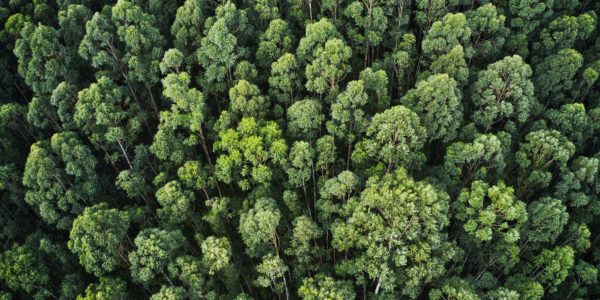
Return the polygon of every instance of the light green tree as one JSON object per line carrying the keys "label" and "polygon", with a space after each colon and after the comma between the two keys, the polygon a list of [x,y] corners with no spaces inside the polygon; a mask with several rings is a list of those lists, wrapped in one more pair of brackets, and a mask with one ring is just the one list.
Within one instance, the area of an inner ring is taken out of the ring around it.
{"label": "light green tree", "polygon": [[110,208],[105,202],[86,208],[81,215],[76,218],[71,229],[68,245],[69,249],[79,257],[80,264],[89,272],[98,277],[104,276],[122,266],[126,266],[128,261],[126,252],[131,243],[127,234],[131,220],[128,213],[114,208]]}
{"label": "light green tree", "polygon": [[538,104],[534,92],[534,86],[531,80],[532,70],[523,60],[519,55],[506,57],[498,62],[489,65],[486,70],[479,72],[477,80],[472,88],[471,98],[474,106],[474,111],[472,115],[473,121],[487,131],[491,129],[495,124],[504,122],[508,124],[521,125],[526,122]]}
{"label": "light green tree", "polygon": [[350,67],[348,64],[352,54],[351,50],[341,39],[329,39],[323,47],[319,47],[314,50],[314,54],[315,58],[306,66],[305,75],[307,79],[305,86],[308,91],[322,96],[334,93],[338,90],[339,83],[350,71]]}
{"label": "light green tree", "polygon": [[177,257],[185,242],[185,238],[179,229],[169,230],[154,228],[146,228],[141,231],[134,240],[135,250],[129,253],[130,268],[133,281],[140,283],[144,285],[148,285],[160,278],[164,278],[168,281],[171,281],[167,275],[167,265]]}
{"label": "light green tree", "polygon": [[412,180],[404,169],[400,168],[380,178],[374,177],[369,179],[359,199],[352,199],[344,205],[344,219],[333,225],[333,247],[340,252],[348,251],[352,254],[340,261],[336,266],[337,272],[353,276],[358,280],[358,284],[365,285],[376,294],[414,297],[419,294],[427,283],[436,278],[444,275],[445,269],[444,264],[455,255],[455,251],[444,232],[439,229],[448,226],[449,198],[447,194],[426,183]]}
{"label": "light green tree", "polygon": [[276,123],[271,121],[257,121],[253,118],[243,118],[235,130],[231,128],[219,132],[219,138],[214,145],[214,149],[223,153],[217,158],[215,175],[221,181],[228,184],[234,182],[243,190],[246,191],[257,185],[260,186],[268,185],[279,167],[284,163],[287,146]]}
{"label": "light green tree", "polygon": [[409,109],[400,105],[391,108],[374,116],[366,132],[367,138],[359,142],[352,154],[352,161],[359,164],[365,163],[370,159],[385,165],[389,173],[394,167],[403,166],[407,167],[422,160],[422,155],[418,152],[423,146],[426,140],[426,129],[420,125],[419,117]]}
{"label": "light green tree", "polygon": [[446,74],[437,74],[429,77],[425,80],[419,81],[414,89],[410,90],[402,100],[403,103],[420,117],[421,122],[427,131],[427,141],[441,140],[444,142],[450,141],[456,137],[457,130],[462,123],[463,114],[462,99],[462,95],[455,80]]}

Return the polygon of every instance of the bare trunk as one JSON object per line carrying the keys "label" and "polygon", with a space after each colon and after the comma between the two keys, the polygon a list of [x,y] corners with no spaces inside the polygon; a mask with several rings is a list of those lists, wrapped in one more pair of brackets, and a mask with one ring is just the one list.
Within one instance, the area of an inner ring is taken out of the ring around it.
{"label": "bare trunk", "polygon": [[123,146],[122,142],[118,139],[117,138],[117,142],[123,155],[125,158],[128,164],[130,169],[133,170],[133,167],[129,158],[124,147]]}

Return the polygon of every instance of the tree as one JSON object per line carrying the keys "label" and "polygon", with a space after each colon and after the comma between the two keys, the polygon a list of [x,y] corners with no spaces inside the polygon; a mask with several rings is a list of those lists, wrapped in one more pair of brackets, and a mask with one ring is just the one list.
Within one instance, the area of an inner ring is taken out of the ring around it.
{"label": "tree", "polygon": [[94,13],[93,17],[85,23],[86,32],[79,46],[78,52],[80,56],[89,62],[91,66],[102,71],[106,75],[116,76],[120,75],[127,78],[123,63],[121,59],[122,54],[122,50],[117,47],[116,40],[118,39],[115,26],[111,19],[111,8],[107,6],[99,12]]}
{"label": "tree", "polygon": [[161,122],[157,133],[154,138],[154,142],[149,149],[160,159],[165,160],[170,160],[177,163],[181,163],[184,159],[190,157],[191,147],[200,144],[207,161],[212,164],[203,127],[207,112],[206,106],[203,93],[194,88],[188,87],[190,83],[190,77],[188,73],[184,72],[178,74],[170,73],[162,81],[164,88],[163,95],[172,102],[171,109],[166,111],[162,111],[160,115]]}
{"label": "tree", "polygon": [[35,251],[26,245],[22,245],[14,244],[0,254],[0,277],[11,290],[23,290],[28,293],[34,294],[41,297],[48,296],[47,291],[44,287],[50,282],[50,271]]}
{"label": "tree", "polygon": [[[342,212],[343,204],[347,202],[358,193],[360,192],[361,179],[357,175],[350,171],[346,170],[334,177],[326,180],[320,187],[320,192],[321,198],[317,200],[316,204],[317,218],[322,223],[324,228],[330,228],[335,219],[333,219]],[[330,237],[327,234],[327,239]]]}
{"label": "tree", "polygon": [[284,105],[286,109],[290,106],[301,86],[299,73],[298,64],[294,55],[290,53],[286,53],[271,64],[271,74],[268,80],[270,88],[270,93],[277,99],[279,103]]}
{"label": "tree", "polygon": [[316,22],[307,24],[304,36],[300,41],[296,50],[296,55],[300,63],[304,64],[313,60],[316,56],[316,49],[323,48],[327,41],[331,39],[338,39],[342,37],[334,25],[326,18],[323,18]]}
{"label": "tree", "polygon": [[243,61],[240,61],[235,68],[234,73],[234,79],[237,81],[241,80],[245,80],[249,82],[254,82],[258,80],[262,82],[263,78],[264,77],[258,78],[258,72],[256,68],[255,64],[252,63],[246,60]]}
{"label": "tree", "polygon": [[269,255],[264,256],[261,264],[259,264],[256,268],[259,275],[256,280],[257,285],[264,287],[269,287],[276,293],[281,293],[284,287],[285,288],[286,298],[289,298],[290,293],[288,288],[286,279],[285,274],[288,270],[288,268],[284,263],[282,259],[278,256],[274,256],[271,254],[267,254]]}
{"label": "tree", "polygon": [[361,136],[365,131],[368,125],[367,117],[364,108],[369,100],[368,96],[365,92],[365,83],[361,80],[349,82],[345,91],[339,94],[331,106],[331,120],[327,122],[327,128],[330,134],[338,139],[346,142],[348,146],[347,161],[350,161],[352,146]]}
{"label": "tree", "polygon": [[391,53],[390,58],[390,63],[396,82],[397,93],[400,95],[408,89],[413,73],[417,66],[418,56],[417,52],[416,37],[412,34],[404,34],[401,40]]}
{"label": "tree", "polygon": [[86,288],[84,296],[78,295],[76,300],[98,300],[121,299],[127,297],[127,286],[126,282],[121,279],[112,277],[100,277],[99,283],[95,283],[91,284]]}
{"label": "tree", "polygon": [[313,179],[313,197],[316,198],[316,180],[314,177],[314,152],[309,143],[302,141],[297,141],[291,146],[289,157],[289,164],[286,169],[288,176],[290,185],[297,188],[302,187],[309,214],[312,215],[309,197],[307,189],[311,178]]}
{"label": "tree", "polygon": [[164,277],[167,281],[171,281],[166,274],[166,268],[169,262],[175,259],[185,242],[185,238],[179,229],[169,230],[154,228],[142,229],[134,240],[135,250],[129,253],[129,260],[131,264],[131,276],[134,281],[144,285],[148,285],[159,278]]}
{"label": "tree", "polygon": [[554,55],[546,57],[546,59],[535,68],[535,79],[536,94],[543,103],[552,104],[560,104],[567,100],[571,89],[574,83],[573,78],[583,63],[583,58],[580,53],[573,49],[565,49]]}
{"label": "tree", "polygon": [[321,95],[326,94],[331,94],[337,91],[339,82],[350,70],[348,62],[352,54],[350,47],[346,46],[342,40],[338,39],[330,39],[325,44],[323,48],[319,47],[315,49],[314,54],[315,58],[312,62],[306,65],[306,70],[305,75],[307,79],[305,86],[308,91]]}
{"label": "tree", "polygon": [[468,143],[460,142],[454,142],[447,147],[444,159],[444,168],[453,186],[460,182],[467,187],[473,180],[483,180],[496,177],[501,178],[506,166],[506,155],[511,142],[510,137],[507,133],[501,132],[496,135],[492,134],[487,134],[477,135],[473,141]]}
{"label": "tree", "polygon": [[25,83],[30,87],[33,92],[34,96],[29,105],[28,120],[36,126],[42,128],[46,128],[50,126],[54,128],[60,128],[57,119],[56,110],[50,106],[50,97],[54,89],[62,80],[67,72],[66,63],[63,59],[65,50],[59,40],[59,34],[57,30],[52,27],[41,25],[35,26],[27,22],[21,32],[21,38],[17,40],[15,44],[14,53],[18,60],[18,69],[19,75],[25,79]]}
{"label": "tree", "polygon": [[455,46],[460,45],[465,49],[465,53],[470,57],[471,50],[470,46],[471,30],[468,26],[466,16],[461,13],[453,14],[447,13],[441,21],[434,22],[429,30],[422,43],[423,55],[431,61],[434,61],[442,55],[449,53]]}
{"label": "tree", "polygon": [[461,93],[457,86],[457,82],[446,74],[437,74],[417,83],[415,89],[409,91],[402,101],[408,107],[416,113],[420,118],[427,131],[427,140],[432,141],[441,139],[444,142],[450,141],[456,137],[456,131],[462,122],[463,110],[461,101],[462,97]]}
{"label": "tree", "polygon": [[74,132],[64,131],[66,132],[57,133],[52,136],[50,140],[50,145],[53,151],[64,163],[64,168],[67,175],[73,176],[82,181],[81,185],[81,189],[89,195],[93,194],[97,188],[97,175],[94,169],[97,163],[97,162],[90,149],[79,138]]}
{"label": "tree", "polygon": [[369,64],[369,57],[374,57],[373,49],[381,42],[388,24],[381,2],[376,0],[371,0],[363,2],[355,1],[350,3],[344,10],[344,15],[352,21],[347,23],[347,29],[348,35],[358,53],[363,53],[365,66]]}
{"label": "tree", "polygon": [[335,142],[333,137],[329,135],[324,135],[316,141],[316,148],[317,158],[315,164],[315,168],[325,174],[328,174],[333,166],[336,160],[336,147]]}
{"label": "tree", "polygon": [[415,21],[421,29],[421,32],[427,32],[432,25],[433,21],[437,21],[440,19],[459,4],[459,1],[455,0],[435,0],[431,1],[427,0],[417,0],[415,3],[416,7],[415,12]]}
{"label": "tree", "polygon": [[598,189],[598,182],[600,167],[600,161],[598,157],[590,158],[592,157],[579,156],[571,161],[567,169],[562,168],[559,180],[555,187],[554,196],[568,204],[573,211],[573,217],[587,223],[591,221],[600,211],[597,209],[600,198],[594,196],[594,191]]}
{"label": "tree", "polygon": [[230,264],[231,255],[232,255],[231,245],[228,239],[224,237],[219,238],[212,236],[210,236],[203,240],[201,246],[202,254],[202,260],[204,264],[208,267],[208,274],[211,275],[221,270]]}
{"label": "tree", "polygon": [[[50,104],[56,108],[56,112],[62,128],[69,130],[74,130],[76,126],[74,120],[73,120],[75,108],[75,104],[77,100],[77,90],[75,86],[67,82],[64,81],[59,84],[56,87],[52,92],[50,99]],[[38,123],[38,120],[34,121]],[[39,122],[44,122],[40,120]]]}
{"label": "tree", "polygon": [[374,70],[370,68],[366,68],[360,72],[360,80],[364,81],[365,90],[369,96],[368,111],[372,113],[381,111],[390,106],[390,97],[388,94],[389,89],[388,88],[389,79],[387,74],[385,70]]}
{"label": "tree", "polygon": [[457,277],[451,277],[453,278],[445,279],[443,285],[439,288],[433,289],[429,294],[430,299],[434,300],[445,299],[455,299],[476,300],[480,299],[475,290],[473,286],[469,282],[464,280]]}
{"label": "tree", "polygon": [[251,117],[242,119],[236,129],[231,128],[219,132],[219,138],[214,145],[214,149],[223,153],[217,158],[215,174],[218,179],[223,182],[228,184],[234,182],[245,192],[254,186],[268,185],[273,177],[273,172],[277,171],[277,167],[283,164],[285,155],[287,148],[285,141],[281,137],[281,132],[276,123],[269,121],[257,121]]}
{"label": "tree", "polygon": [[564,227],[567,223],[569,216],[565,207],[558,198],[544,197],[533,202],[528,205],[529,219],[524,236],[530,241],[541,243],[554,242],[558,236],[562,233]]}
{"label": "tree", "polygon": [[184,54],[179,50],[175,48],[171,48],[166,51],[161,62],[159,66],[162,74],[166,74],[171,73],[180,73],[182,67],[184,62]]}
{"label": "tree", "polygon": [[275,19],[280,17],[281,15],[279,11],[281,5],[277,1],[269,0],[253,0],[254,4],[253,9],[258,14],[258,18],[261,22],[259,23],[263,24],[267,21]]}
{"label": "tree", "polygon": [[98,277],[101,277],[116,270],[120,266],[124,266],[128,262],[126,254],[126,250],[131,242],[128,237],[127,233],[131,220],[129,213],[113,208],[109,208],[105,202],[86,208],[81,215],[76,218],[73,223],[68,244],[69,249],[79,257],[80,264],[83,265],[87,272],[91,273]]}
{"label": "tree", "polygon": [[291,266],[296,276],[303,276],[308,270],[309,274],[317,269],[315,262],[316,262],[314,257],[319,255],[319,248],[315,246],[316,244],[316,239],[322,237],[323,232],[317,223],[316,223],[309,217],[303,215],[294,219],[293,237],[291,242],[291,246],[286,250],[286,254],[295,256],[297,262]]}
{"label": "tree", "polygon": [[336,300],[351,299],[356,297],[355,293],[349,282],[345,281],[335,281],[332,277],[322,274],[318,274],[314,277],[312,277],[303,279],[302,284],[298,291],[300,297],[305,300],[328,299]]}
{"label": "tree", "polygon": [[564,167],[575,152],[575,146],[559,132],[555,130],[540,130],[529,133],[525,138],[525,142],[521,143],[521,147],[516,154],[516,161],[521,172],[519,194],[531,193],[529,189],[542,189],[548,186],[552,178],[553,171]]}
{"label": "tree", "polygon": [[[137,137],[141,130],[145,117],[141,107],[136,103],[132,103],[131,98],[125,97],[123,89],[115,85],[113,81],[108,78],[103,76],[97,82],[93,83],[87,88],[80,91],[78,96],[78,100],[75,106],[75,111],[74,118],[75,122],[84,133],[89,136],[90,141],[98,148],[108,152],[108,160],[115,164],[121,155],[125,159],[129,167],[132,168],[132,161],[127,150],[130,144],[136,141]],[[117,146],[117,153],[111,153],[114,146]]]}
{"label": "tree", "polygon": [[203,32],[203,26],[205,19],[205,15],[203,11],[203,2],[200,0],[186,0],[183,5],[178,8],[172,25],[171,26],[171,33],[175,39],[174,42],[175,47],[187,57],[186,61],[193,60],[192,53],[199,48],[201,39],[199,39]]}
{"label": "tree", "polygon": [[393,167],[402,166],[407,167],[421,160],[419,151],[424,145],[426,138],[426,129],[420,125],[419,117],[409,109],[403,106],[395,106],[387,110],[374,116],[366,132],[368,138],[358,143],[352,154],[352,161],[358,163],[363,163],[368,159],[372,159],[383,164],[387,167],[389,173]]}
{"label": "tree", "polygon": [[61,60],[59,55],[54,55],[64,51],[62,44],[59,41],[59,35],[57,30],[52,27],[41,25],[35,26],[30,23],[26,23],[21,31],[21,37],[16,41],[15,45],[14,54],[18,59],[19,67],[18,65],[19,74],[24,78],[26,83],[30,86],[36,97],[41,98],[47,98],[56,85],[60,82],[60,78],[64,75],[64,61]]}
{"label": "tree", "polygon": [[144,12],[145,12],[155,17],[156,21],[156,26],[160,31],[163,36],[167,36],[170,30],[170,26],[174,23],[174,18],[176,14],[177,9],[181,2],[174,0],[165,0],[167,1],[152,0],[146,1],[134,0],[134,3],[142,8]]}
{"label": "tree", "polygon": [[147,145],[142,144],[136,146],[134,149],[134,158],[130,165],[130,169],[123,170],[119,172],[116,178],[115,183],[116,186],[126,192],[127,196],[132,199],[138,197],[142,198],[147,205],[152,205],[148,197],[151,187],[149,186],[148,177],[153,167],[153,162]]}
{"label": "tree", "polygon": [[240,219],[239,232],[246,247],[246,251],[250,256],[259,257],[264,253],[268,253],[271,248],[279,257],[279,237],[276,230],[282,217],[275,201],[269,198],[261,198],[256,200],[254,206],[240,215]]}
{"label": "tree", "polygon": [[310,141],[314,141],[320,134],[323,121],[326,117],[321,113],[322,109],[321,105],[317,100],[311,99],[307,99],[296,102],[287,109],[287,115],[288,131],[292,137]]}
{"label": "tree", "polygon": [[[445,270],[444,264],[454,255],[454,251],[448,239],[440,229],[448,225],[449,196],[426,183],[414,181],[404,169],[400,168],[382,177],[370,177],[359,199],[350,200],[344,205],[347,212],[344,220],[336,223],[333,228],[333,247],[340,252],[349,251],[353,254],[341,261],[336,268],[339,272],[357,277],[359,284],[374,287],[374,294],[394,295],[398,291],[404,296],[415,297],[429,281],[444,274]],[[379,213],[369,213],[375,210]]]}
{"label": "tree", "polygon": [[249,22],[247,9],[242,7],[238,8],[233,2],[224,2],[215,9],[213,16],[207,18],[205,25],[205,36],[207,31],[217,20],[221,19],[225,21],[226,25],[232,33],[234,33],[240,44],[240,46],[245,47],[248,43],[250,39],[254,39],[254,28]]}
{"label": "tree", "polygon": [[56,133],[52,138],[50,143],[46,142],[38,142],[32,145],[25,166],[23,174],[23,184],[27,189],[24,200],[36,210],[45,222],[60,229],[69,230],[74,217],[81,213],[84,207],[95,202],[95,195],[99,187],[98,179],[95,169],[97,163],[89,148],[81,142],[73,132]]}
{"label": "tree", "polygon": [[543,53],[552,54],[564,49],[573,48],[575,42],[589,38],[595,26],[596,16],[586,13],[579,16],[563,16],[557,18],[548,24],[548,27],[543,29],[541,33],[540,41],[534,44],[534,50],[539,53]]}
{"label": "tree", "polygon": [[266,114],[266,107],[268,107],[268,99],[262,95],[257,85],[252,84],[245,80],[240,80],[229,90],[230,106],[231,111],[241,117],[253,117],[257,119],[262,119]]}
{"label": "tree", "polygon": [[473,52],[469,57],[471,57],[470,61],[475,58],[478,62],[495,59],[502,49],[511,31],[505,26],[506,16],[499,14],[494,4],[488,3],[466,13],[467,21],[469,27],[471,31],[471,41]]}
{"label": "tree", "polygon": [[168,300],[182,300],[186,298],[186,291],[182,287],[166,286],[161,286],[161,288],[159,292],[154,294],[149,298],[152,300],[157,300],[161,299]]}
{"label": "tree", "polygon": [[236,37],[230,33],[226,25],[225,20],[219,19],[209,29],[205,37],[202,38],[200,47],[197,51],[198,61],[205,71],[201,79],[201,83],[209,92],[214,93],[224,92],[233,79],[233,67],[238,57],[235,51],[237,43]]}
{"label": "tree", "polygon": [[[78,4],[71,4],[66,9],[58,11],[58,23],[59,25],[58,32],[65,46],[63,57],[69,69],[80,70],[85,68],[85,63],[78,54],[78,48],[85,34],[85,27],[80,26],[92,18],[92,11],[86,6]],[[66,72],[64,75],[66,80],[70,82],[81,82],[82,78],[78,78],[77,73],[79,72]]]}
{"label": "tree", "polygon": [[452,205],[456,219],[460,221],[463,229],[468,236],[468,240],[475,240],[473,245],[482,250],[472,254],[479,258],[481,268],[476,278],[480,278],[485,270],[493,267],[502,270],[510,269],[518,260],[519,247],[518,243],[521,236],[521,230],[527,220],[526,204],[517,199],[514,193],[514,189],[501,181],[492,186],[482,181],[477,180],[472,183],[470,188],[462,190],[457,201]]}
{"label": "tree", "polygon": [[210,167],[202,164],[198,161],[192,161],[186,161],[182,166],[178,168],[177,173],[179,180],[184,187],[193,191],[203,191],[209,199],[207,189],[215,186],[215,180],[214,175],[210,171]]}
{"label": "tree", "polygon": [[281,19],[275,19],[270,22],[266,31],[260,35],[258,47],[256,54],[257,63],[262,66],[267,67],[271,66],[271,64],[280,58],[285,54],[291,52],[294,40],[292,33],[287,22]]}
{"label": "tree", "polygon": [[580,103],[569,103],[561,106],[560,109],[551,109],[546,111],[545,115],[552,125],[551,127],[557,129],[579,148],[583,148],[586,140],[590,138],[592,132],[590,124],[591,123],[586,111],[584,104]]}
{"label": "tree", "polygon": [[[169,263],[168,268],[170,278],[179,280],[186,289],[183,290],[187,297],[194,299],[198,299],[214,297],[214,291],[209,290],[211,284],[207,281],[206,274],[206,270],[202,263],[202,261],[196,257],[185,255],[176,258],[173,262]],[[172,282],[168,284],[172,286]],[[183,289],[179,287],[178,289]]]}
{"label": "tree", "polygon": [[457,81],[457,82],[461,87],[467,84],[469,73],[464,51],[462,46],[458,45],[452,48],[447,54],[441,55],[430,64],[429,70],[419,74],[418,79],[425,79],[432,74],[445,74]]}
{"label": "tree", "polygon": [[544,21],[552,15],[553,2],[546,2],[538,0],[511,0],[509,3],[509,12],[514,16],[511,21],[511,27],[525,35],[527,35],[535,30]]}
{"label": "tree", "polygon": [[[142,83],[148,88],[152,86],[158,81],[159,67],[160,60],[163,55],[163,49],[165,41],[157,27],[157,22],[154,16],[144,12],[142,8],[127,0],[119,0],[112,8],[112,21],[114,22],[119,40],[125,44],[122,60],[129,70],[127,79]],[[155,111],[157,105],[153,102]],[[149,96],[152,97],[151,91]]]}
{"label": "tree", "polygon": [[307,183],[310,179],[312,174],[312,169],[314,154],[314,152],[309,143],[302,141],[295,141],[290,150],[289,159],[290,164],[287,169],[290,184],[297,187],[302,186],[304,189],[306,195],[306,187]]}
{"label": "tree", "polygon": [[544,287],[538,282],[533,279],[526,276],[522,274],[517,274],[519,275],[509,277],[507,281],[506,286],[514,290],[519,292],[519,294],[528,299],[542,299],[544,295]]}
{"label": "tree", "polygon": [[177,181],[171,181],[166,184],[156,192],[156,198],[161,207],[161,208],[157,210],[158,217],[167,224],[175,225],[182,223],[189,219],[192,203],[194,199],[193,193],[182,188],[180,183]]}
{"label": "tree", "polygon": [[543,249],[540,254],[534,257],[533,261],[526,265],[526,272],[530,278],[534,278],[550,293],[556,291],[558,285],[564,281],[574,264],[574,252],[572,248],[568,246],[563,246],[550,249]]}
{"label": "tree", "polygon": [[471,96],[475,108],[472,117],[475,123],[486,130],[490,130],[495,124],[500,123],[520,125],[526,122],[536,107],[537,103],[534,93],[534,86],[531,81],[532,69],[524,62],[520,56],[515,55],[511,57],[506,57],[499,61],[488,66],[486,70],[479,72],[477,81],[475,82]]}

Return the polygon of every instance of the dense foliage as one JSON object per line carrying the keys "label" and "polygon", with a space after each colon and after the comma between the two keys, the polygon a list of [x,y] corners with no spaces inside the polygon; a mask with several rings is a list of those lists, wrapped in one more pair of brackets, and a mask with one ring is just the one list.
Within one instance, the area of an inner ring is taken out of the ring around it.
{"label": "dense foliage", "polygon": [[589,0],[236,0],[8,0],[0,1],[0,268],[0,299],[543,299],[600,299],[600,40],[600,2]]}

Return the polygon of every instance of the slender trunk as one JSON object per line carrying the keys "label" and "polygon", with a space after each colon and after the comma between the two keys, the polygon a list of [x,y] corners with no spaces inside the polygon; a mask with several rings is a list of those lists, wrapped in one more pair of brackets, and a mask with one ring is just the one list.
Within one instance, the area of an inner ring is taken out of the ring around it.
{"label": "slender trunk", "polygon": [[207,201],[208,199],[209,201],[210,197],[206,189],[207,188],[203,188],[202,190],[205,195]]}
{"label": "slender trunk", "polygon": [[206,158],[208,162],[211,167],[213,166],[209,151],[207,145],[207,144],[203,131],[202,126],[200,126],[199,131],[200,138],[202,143],[202,148]]}
{"label": "slender trunk", "polygon": [[583,102],[585,97],[586,96],[590,89],[593,85],[589,85],[586,89],[581,97],[580,102]]}
{"label": "slender trunk", "polygon": [[311,169],[313,185],[313,201],[316,201],[317,199],[317,191],[316,178],[315,173],[314,162],[311,161]]}
{"label": "slender trunk", "polygon": [[375,294],[378,294],[381,286],[381,282],[382,278],[381,275],[378,279],[378,282],[375,289]]}
{"label": "slender trunk", "polygon": [[311,219],[313,218],[310,205],[310,202],[308,198],[307,192],[306,185],[304,180],[302,180],[303,191],[304,193],[305,200],[307,207],[309,215]]}
{"label": "slender trunk", "polygon": [[[203,132],[202,126],[200,126],[199,131],[199,135],[201,140],[202,146],[201,146],[208,163],[212,169],[214,167],[210,154],[205,136]],[[215,183],[219,197],[222,197],[222,194],[218,180]]]}
{"label": "slender trunk", "polygon": [[157,118],[159,118],[159,112],[155,99],[151,90],[150,87],[146,87],[149,94],[150,95],[151,103],[156,114]]}
{"label": "slender trunk", "polygon": [[161,271],[162,275],[164,276],[171,286],[174,286],[173,282],[172,282],[168,276],[163,272],[165,271]]}
{"label": "slender trunk", "polygon": [[[109,53],[110,53],[118,64],[120,69],[120,72],[124,79],[131,93],[134,100],[141,110],[143,107],[140,102],[129,80],[126,67],[118,56],[111,42],[107,40],[108,48]],[[146,120],[142,121],[146,127],[149,133],[152,133],[152,131]]]}
{"label": "slender trunk", "polygon": [[[211,157],[210,158],[210,153],[208,149],[207,144],[202,128],[202,126],[201,125],[199,131],[202,144],[202,148],[206,158],[212,170],[212,168],[214,168]],[[215,183],[219,197],[222,197],[222,195],[220,187],[218,180]]]}
{"label": "slender trunk", "polygon": [[26,97],[23,91],[17,83],[15,82],[14,84],[19,93],[23,99],[25,104],[29,103],[29,99]]}
{"label": "slender trunk", "polygon": [[286,278],[285,277],[285,273],[283,277],[283,278],[285,290],[286,296],[286,300],[289,300],[290,299],[290,295],[288,287]]}
{"label": "slender trunk", "polygon": [[349,170],[350,170],[351,153],[352,147],[352,142],[349,142],[348,145],[347,152],[347,156],[346,169]]}
{"label": "slender trunk", "polygon": [[123,146],[122,142],[118,139],[117,138],[117,142],[123,155],[125,158],[128,164],[130,169],[133,170],[133,167],[129,158],[124,147]]}

